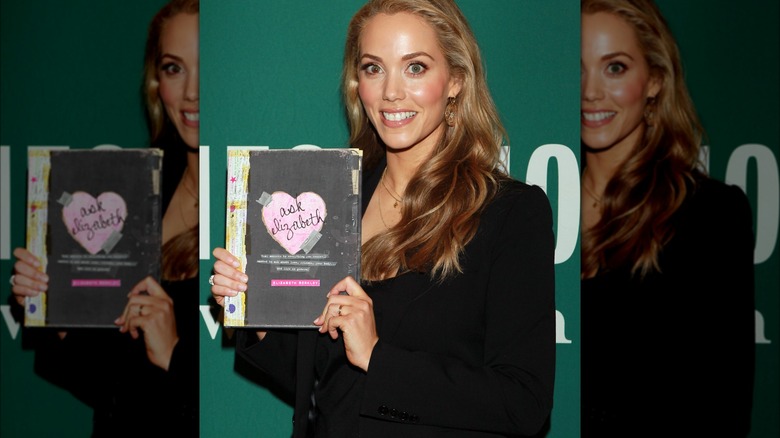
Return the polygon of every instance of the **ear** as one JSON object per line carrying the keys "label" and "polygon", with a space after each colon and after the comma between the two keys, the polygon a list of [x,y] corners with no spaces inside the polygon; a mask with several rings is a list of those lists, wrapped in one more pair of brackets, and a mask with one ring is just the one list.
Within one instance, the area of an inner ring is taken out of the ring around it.
{"label": "ear", "polygon": [[463,82],[462,78],[451,77],[449,83],[447,97],[454,97],[458,96],[462,88],[462,82]]}
{"label": "ear", "polygon": [[663,81],[660,77],[654,75],[650,77],[647,89],[647,93],[646,97],[649,99],[654,98],[658,95],[661,89]]}

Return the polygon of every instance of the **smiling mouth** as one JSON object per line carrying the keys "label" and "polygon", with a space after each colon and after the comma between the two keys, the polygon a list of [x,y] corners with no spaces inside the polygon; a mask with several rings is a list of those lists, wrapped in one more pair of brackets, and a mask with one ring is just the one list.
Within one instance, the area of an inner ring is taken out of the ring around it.
{"label": "smiling mouth", "polygon": [[389,121],[400,121],[408,119],[413,117],[418,113],[413,111],[408,111],[404,112],[396,112],[392,113],[388,112],[381,112],[382,116]]}
{"label": "smiling mouth", "polygon": [[617,113],[613,111],[601,111],[599,112],[583,112],[582,115],[585,120],[589,122],[599,122],[612,117]]}
{"label": "smiling mouth", "polygon": [[199,112],[186,112],[182,111],[183,115],[186,120],[192,122],[199,122]]}

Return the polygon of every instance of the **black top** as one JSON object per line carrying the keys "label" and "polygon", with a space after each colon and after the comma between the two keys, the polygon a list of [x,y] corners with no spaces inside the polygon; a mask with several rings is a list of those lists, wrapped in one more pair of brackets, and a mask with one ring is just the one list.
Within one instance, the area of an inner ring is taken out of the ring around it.
{"label": "black top", "polygon": [[754,299],[752,218],[749,203],[739,188],[711,180],[703,180],[695,193],[686,200],[675,218],[676,235],[663,250],[659,259],[661,272],[648,275],[645,279],[631,278],[627,267],[582,281],[581,314],[582,351],[582,437],[643,436],[702,436],[745,437],[749,429],[754,369]]}
{"label": "black top", "polygon": [[[136,341],[127,333],[120,333],[118,329],[68,329],[66,338],[60,341],[54,329],[30,327],[24,329],[25,345],[35,349],[35,371],[43,378],[69,391],[94,410],[93,423],[93,437],[197,437],[199,432],[198,413],[199,343],[198,276],[186,280],[160,283],[173,300],[179,342],[175,345],[168,372],[150,363],[148,359],[142,334]],[[181,172],[168,172],[164,170],[163,191],[163,204],[166,209],[181,176]]]}
{"label": "black top", "polygon": [[[316,437],[484,437],[532,435],[542,427],[551,412],[555,366],[554,245],[550,205],[542,189],[513,181],[505,183],[499,194],[482,214],[477,234],[467,246],[461,259],[464,272],[441,284],[431,281],[426,274],[408,273],[363,287],[373,300],[379,341],[373,352],[367,374],[347,363],[341,338],[334,342],[315,331],[271,331],[260,343],[255,336],[239,330],[236,353],[269,375],[296,397],[294,437],[305,437],[314,377],[320,378],[316,392]],[[382,166],[364,182],[364,198],[366,205],[377,184]]]}

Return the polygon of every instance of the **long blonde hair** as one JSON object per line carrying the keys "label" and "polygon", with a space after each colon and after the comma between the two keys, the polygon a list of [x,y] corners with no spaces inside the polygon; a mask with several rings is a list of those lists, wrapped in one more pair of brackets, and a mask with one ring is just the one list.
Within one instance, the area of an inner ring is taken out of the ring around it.
{"label": "long blonde hair", "polygon": [[[152,147],[159,147],[165,151],[164,170],[165,178],[177,179],[181,177],[187,160],[187,147],[165,110],[159,91],[159,81],[158,76],[162,54],[160,42],[162,31],[169,19],[181,13],[192,14],[199,14],[199,0],[170,0],[153,18],[148,29],[144,60],[144,76],[142,88],[142,95],[145,103],[147,123]],[[166,280],[182,280],[195,276],[198,271],[198,224],[168,240],[162,247],[162,278]]]}
{"label": "long blonde hair", "polygon": [[704,173],[699,168],[699,150],[704,133],[685,83],[679,50],[667,23],[652,0],[581,0],[582,15],[603,12],[613,14],[625,20],[634,30],[652,76],[660,80],[661,90],[647,105],[644,136],[608,183],[602,198],[602,214],[598,223],[582,234],[582,272],[584,277],[629,264],[633,275],[643,276],[652,271],[659,271],[659,253],[674,235],[673,217],[697,184],[697,179]]}
{"label": "long blonde hair", "polygon": [[377,14],[409,13],[423,19],[435,32],[451,76],[461,81],[462,89],[455,99],[457,118],[455,125],[447,128],[427,161],[421,165],[408,184],[404,195],[401,221],[387,232],[376,236],[364,244],[362,255],[362,277],[367,280],[383,279],[403,271],[429,272],[432,277],[442,280],[461,271],[459,257],[467,243],[475,236],[483,206],[495,196],[501,180],[508,176],[499,163],[500,149],[507,136],[486,83],[480,51],[472,30],[453,0],[371,0],[353,16],[348,28],[342,75],[342,88],[351,135],[350,144],[363,150],[365,167],[370,170],[380,162],[385,153],[385,148],[367,117],[358,95],[359,41],[361,33],[367,22]]}

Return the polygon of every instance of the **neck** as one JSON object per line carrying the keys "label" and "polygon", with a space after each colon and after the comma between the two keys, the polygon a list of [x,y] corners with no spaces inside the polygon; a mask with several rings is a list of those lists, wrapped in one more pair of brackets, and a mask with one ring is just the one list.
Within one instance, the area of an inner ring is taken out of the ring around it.
{"label": "neck", "polygon": [[183,174],[182,177],[183,180],[188,181],[188,184],[193,184],[193,186],[197,191],[199,179],[199,158],[198,154],[187,154],[187,165]]}
{"label": "neck", "polygon": [[400,196],[404,194],[408,183],[417,171],[424,158],[422,158],[406,154],[388,151],[386,155],[387,162],[387,166],[385,170],[384,183],[393,191]]}

